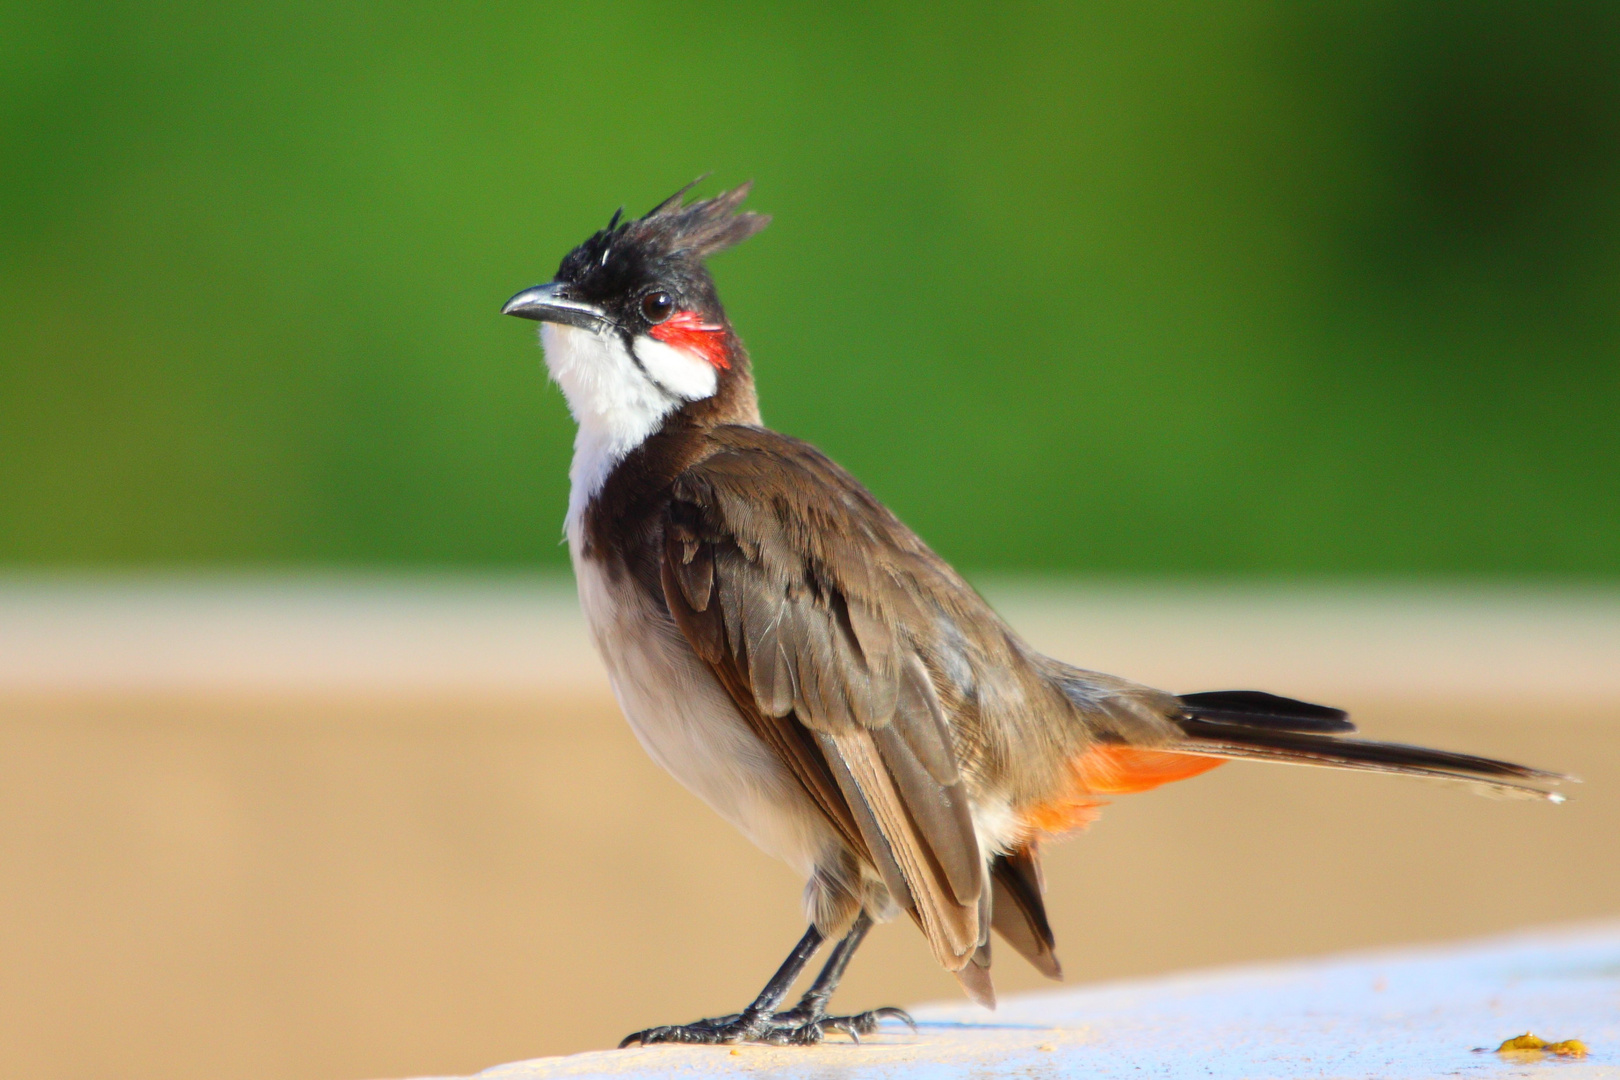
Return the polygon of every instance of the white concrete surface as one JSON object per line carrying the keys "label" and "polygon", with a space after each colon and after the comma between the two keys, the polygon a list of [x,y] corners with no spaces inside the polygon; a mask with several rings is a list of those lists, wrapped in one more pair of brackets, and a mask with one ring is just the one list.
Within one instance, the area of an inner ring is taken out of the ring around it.
{"label": "white concrete surface", "polygon": [[[666,1078],[730,1076],[855,1080],[889,1078],[1085,1077],[1089,1080],[1310,1078],[1412,1080],[1446,1077],[1544,1077],[1572,1080],[1620,1076],[1620,922],[1503,938],[1457,947],[1366,954],[1101,985],[1011,998],[994,1014],[960,1004],[917,1009],[918,1033],[893,1025],[857,1046],[842,1041],[813,1048],[659,1047],[604,1051],[497,1066],[477,1074],[477,1080],[553,1080],[635,1076]],[[1580,1060],[1492,1053],[1502,1041],[1528,1030],[1549,1039],[1581,1039],[1591,1050]],[[1555,879],[1556,867],[1525,869]]]}
{"label": "white concrete surface", "polygon": [[[604,693],[606,682],[585,638],[570,579],[562,577],[461,578],[307,575],[274,577],[78,578],[0,579],[0,694],[488,693],[507,694]],[[1251,686],[1326,700],[1375,696],[1443,698],[1451,703],[1525,701],[1562,706],[1620,702],[1620,593],[1612,590],[1366,586],[1114,586],[992,579],[984,591],[1036,646],[1069,661],[1180,691]]]}

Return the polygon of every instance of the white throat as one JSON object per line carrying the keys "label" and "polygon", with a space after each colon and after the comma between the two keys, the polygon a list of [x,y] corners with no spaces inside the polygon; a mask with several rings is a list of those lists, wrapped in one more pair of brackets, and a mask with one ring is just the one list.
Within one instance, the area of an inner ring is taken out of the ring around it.
{"label": "white throat", "polygon": [[615,467],[624,457],[657,431],[666,417],[686,402],[712,397],[718,386],[718,372],[700,356],[642,335],[634,339],[634,356],[619,335],[544,322],[540,334],[549,373],[562,390],[578,426],[570,473],[571,487],[567,526],[571,533],[581,514]]}

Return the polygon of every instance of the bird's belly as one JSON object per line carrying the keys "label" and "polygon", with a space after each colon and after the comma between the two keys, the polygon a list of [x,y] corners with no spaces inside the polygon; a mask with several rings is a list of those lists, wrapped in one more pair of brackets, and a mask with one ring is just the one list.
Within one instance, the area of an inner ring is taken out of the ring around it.
{"label": "bird's belly", "polygon": [[808,876],[834,840],[831,831],[787,769],[747,725],[718,681],[692,650],[663,606],[640,590],[628,574],[609,575],[596,560],[576,556],[574,562],[582,607],[595,645],[604,662],[616,698],[640,744],[656,762],[764,850]]}

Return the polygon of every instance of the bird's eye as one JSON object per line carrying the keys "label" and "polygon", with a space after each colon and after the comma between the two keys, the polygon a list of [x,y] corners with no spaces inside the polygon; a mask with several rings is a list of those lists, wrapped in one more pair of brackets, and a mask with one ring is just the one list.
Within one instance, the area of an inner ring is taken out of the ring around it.
{"label": "bird's eye", "polygon": [[650,324],[658,324],[668,319],[674,311],[674,300],[667,292],[658,291],[647,294],[640,301],[641,314]]}

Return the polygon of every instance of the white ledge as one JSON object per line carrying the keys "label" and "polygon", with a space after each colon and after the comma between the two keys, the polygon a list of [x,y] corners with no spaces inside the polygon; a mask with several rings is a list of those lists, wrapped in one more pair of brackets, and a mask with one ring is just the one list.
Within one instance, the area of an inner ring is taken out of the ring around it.
{"label": "white ledge", "polygon": [[[1315,961],[1239,968],[1014,997],[993,1014],[964,1005],[917,1008],[918,1033],[890,1026],[858,1047],[841,1040],[812,1048],[658,1047],[596,1052],[498,1066],[479,1073],[476,1080],[550,1080],[554,1078],[743,1076],[793,1078],[1079,1077],[1114,1078],[1183,1077],[1216,1080],[1265,1077],[1405,1080],[1422,1078],[1547,1076],[1570,1080],[1620,1076],[1620,922],[1494,939],[1459,947],[1368,953]],[[1529,1030],[1547,1039],[1581,1039],[1591,1050],[1580,1060],[1492,1052],[1502,1041]]]}

